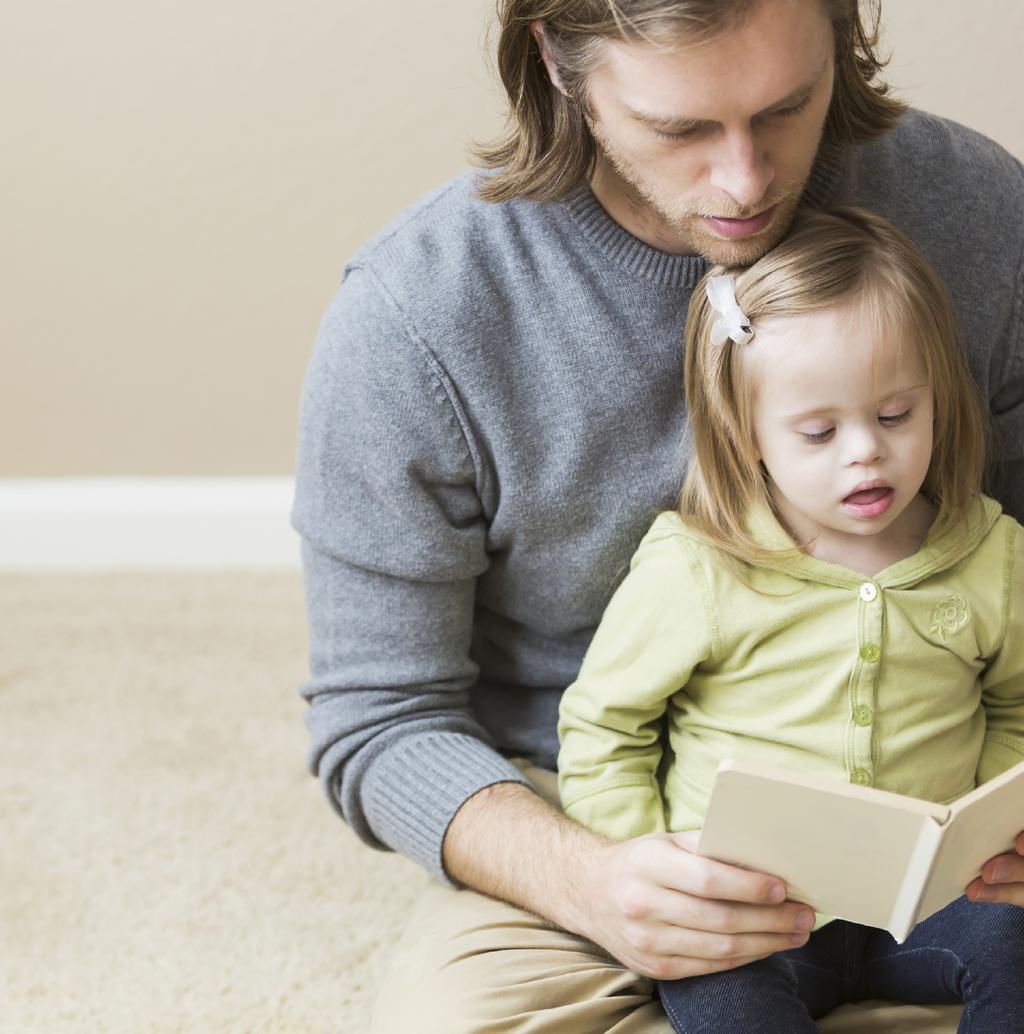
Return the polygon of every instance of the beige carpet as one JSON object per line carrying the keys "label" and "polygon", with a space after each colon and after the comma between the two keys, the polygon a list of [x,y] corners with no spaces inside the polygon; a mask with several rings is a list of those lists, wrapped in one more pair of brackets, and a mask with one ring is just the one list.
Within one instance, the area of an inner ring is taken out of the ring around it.
{"label": "beige carpet", "polygon": [[362,847],[329,808],[304,767],[306,739],[296,687],[305,674],[305,628],[299,575],[176,575],[0,576],[0,997],[0,1032],[50,1032],[353,1032],[365,1029],[372,989],[387,947],[401,927],[406,906],[428,878],[410,862]]}
{"label": "beige carpet", "polygon": [[[304,766],[306,739],[296,687],[305,675],[305,624],[298,575],[181,575],[0,576],[0,976],[0,1034],[171,1034],[355,1033],[366,1029],[376,981],[412,901],[429,878],[409,861],[363,847],[329,808]],[[946,1034],[956,1029],[956,1010],[846,1007],[823,1024],[829,1034]]]}

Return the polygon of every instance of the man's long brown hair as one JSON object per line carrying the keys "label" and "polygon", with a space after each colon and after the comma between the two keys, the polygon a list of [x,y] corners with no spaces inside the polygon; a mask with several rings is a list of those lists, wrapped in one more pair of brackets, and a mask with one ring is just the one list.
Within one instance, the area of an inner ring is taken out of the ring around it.
{"label": "man's long brown hair", "polygon": [[[670,43],[683,35],[690,39],[707,39],[740,23],[764,0],[498,0],[499,34],[496,65],[509,99],[509,129],[502,139],[473,148],[476,164],[496,172],[481,179],[479,194],[484,201],[499,202],[518,197],[538,201],[562,199],[590,180],[596,157],[595,145],[586,121],[586,78],[600,60],[602,40],[610,39],[631,42]],[[877,56],[879,0],[819,0],[832,20],[835,42],[835,80],[832,100],[823,131],[823,143],[838,145],[867,141],[894,127],[906,106],[891,96],[880,74],[886,63]],[[530,28],[535,21],[544,22],[544,39],[567,96],[553,86]]]}

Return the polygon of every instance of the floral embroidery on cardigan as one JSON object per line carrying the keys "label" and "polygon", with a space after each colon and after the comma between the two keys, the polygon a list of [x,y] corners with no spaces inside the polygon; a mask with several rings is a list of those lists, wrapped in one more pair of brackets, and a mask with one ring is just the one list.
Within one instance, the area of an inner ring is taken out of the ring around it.
{"label": "floral embroidery on cardigan", "polygon": [[971,616],[970,609],[965,599],[959,595],[951,595],[941,602],[935,609],[932,616],[929,634],[933,639],[944,641],[947,635],[951,635],[957,632],[967,624]]}

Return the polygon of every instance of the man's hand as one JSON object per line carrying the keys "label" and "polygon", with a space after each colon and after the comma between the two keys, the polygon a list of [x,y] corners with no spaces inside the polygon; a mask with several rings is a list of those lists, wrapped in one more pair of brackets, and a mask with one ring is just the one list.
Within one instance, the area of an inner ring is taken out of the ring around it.
{"label": "man's hand", "polygon": [[731,968],[804,943],[815,914],[809,907],[784,900],[785,886],[780,879],[716,862],[693,854],[698,834],[654,834],[622,842],[609,841],[571,820],[520,784],[494,784],[472,796],[455,815],[444,840],[444,863],[449,876],[469,887],[535,912],[567,930],[593,941],[635,972],[659,979],[673,979]]}
{"label": "man's hand", "polygon": [[1015,844],[1015,853],[1008,853],[996,856],[983,865],[980,876],[971,882],[966,889],[966,895],[970,900],[997,903],[1009,903],[1024,907],[1024,832],[1017,837]]}
{"label": "man's hand", "polygon": [[804,944],[815,917],[810,907],[785,901],[785,885],[780,879],[703,858],[694,853],[698,833],[654,834],[623,842],[607,843],[590,858],[584,883],[589,901],[589,916],[584,919],[582,932],[635,972],[659,979],[674,979],[732,968]]}

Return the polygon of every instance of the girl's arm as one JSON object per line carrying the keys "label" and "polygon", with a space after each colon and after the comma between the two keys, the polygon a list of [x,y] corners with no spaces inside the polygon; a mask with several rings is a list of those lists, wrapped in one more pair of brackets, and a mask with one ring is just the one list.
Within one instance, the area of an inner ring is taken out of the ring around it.
{"label": "girl's arm", "polygon": [[[480,791],[458,810],[444,840],[444,865],[453,880],[535,912],[598,944],[633,971],[660,979],[675,979],[730,969],[804,943],[815,916],[807,906],[785,900],[785,884],[775,877],[723,864],[694,854],[695,835],[650,832],[665,824],[654,776],[660,754],[655,727],[669,694],[684,683],[713,640],[704,607],[710,599],[677,531],[661,534],[667,519],[659,519],[634,558],[632,569],[609,608],[584,663],[580,680],[566,693],[561,725],[565,741],[562,757],[562,794],[582,791],[569,812],[599,831],[609,828],[612,841],[583,828],[521,786],[504,783]],[[629,833],[615,815],[622,802],[636,803],[650,834],[616,843]]]}
{"label": "girl's arm", "polygon": [[710,604],[693,546],[673,527],[674,518],[664,516],[657,521],[633,558],[631,569],[611,601],[587,653],[576,682],[563,695],[560,713],[559,789],[566,814],[594,831],[617,841],[665,829],[665,815],[657,773],[662,759],[663,725],[670,698],[684,688],[694,668],[714,652],[713,622],[707,610]]}
{"label": "girl's arm", "polygon": [[1024,759],[1024,527],[1015,522],[1007,524],[1009,536],[1006,563],[1003,571],[1004,623],[997,651],[990,659],[981,677],[982,701],[986,715],[985,741],[978,769],[978,783],[986,782]]}
{"label": "girl's arm", "polygon": [[[1000,646],[982,676],[982,698],[986,713],[986,736],[978,772],[978,782],[985,782],[1024,759],[1024,528],[1017,524],[1012,526],[1013,539],[1004,579],[1006,619]],[[970,900],[1024,905],[1024,831],[1016,840],[1014,851],[991,859],[983,865],[980,876],[968,885],[966,892]]]}

